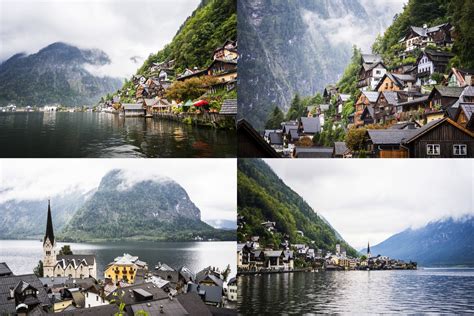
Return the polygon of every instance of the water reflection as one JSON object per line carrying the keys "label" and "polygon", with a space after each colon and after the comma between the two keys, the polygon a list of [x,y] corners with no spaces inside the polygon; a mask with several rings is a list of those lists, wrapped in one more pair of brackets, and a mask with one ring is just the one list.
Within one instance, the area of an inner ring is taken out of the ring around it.
{"label": "water reflection", "polygon": [[442,270],[395,271],[359,271],[281,274],[239,277],[238,287],[239,293],[239,309],[242,314],[266,314],[278,311],[282,314],[304,314],[309,315],[319,313],[419,313],[423,312],[438,313],[464,313],[474,311],[474,298],[471,293],[474,286],[474,269],[446,269]]}
{"label": "water reflection", "polygon": [[24,113],[0,113],[0,156],[5,157],[236,157],[236,131],[226,131],[186,125],[180,123],[149,118],[126,118],[104,113],[40,113],[36,112]]}

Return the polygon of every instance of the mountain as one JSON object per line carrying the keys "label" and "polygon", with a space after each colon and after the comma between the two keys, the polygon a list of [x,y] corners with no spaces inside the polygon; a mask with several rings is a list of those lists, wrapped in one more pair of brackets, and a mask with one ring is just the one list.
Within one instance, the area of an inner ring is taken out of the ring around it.
{"label": "mountain", "polygon": [[[448,218],[428,223],[426,226],[416,229],[408,229],[392,236],[378,245],[371,246],[371,251],[372,255],[380,254],[399,259],[416,261],[419,265],[426,266],[442,266],[459,265],[474,266],[474,216],[470,215],[458,219]],[[360,253],[366,253],[366,249],[362,249]]]}
{"label": "mountain", "polygon": [[206,223],[213,227],[217,229],[230,230],[236,230],[237,228],[237,224],[235,220],[223,220],[219,219],[217,220],[207,220]]}
{"label": "mountain", "polygon": [[238,0],[239,37],[241,57],[239,64],[239,116],[247,119],[254,127],[261,129],[266,121],[271,110],[277,105],[285,111],[288,110],[291,100],[296,93],[303,95],[312,95],[321,91],[327,84],[335,82],[342,74],[351,54],[351,44],[356,37],[359,42],[358,46],[368,46],[375,36],[387,26],[387,16],[374,12],[370,16],[359,0],[302,0],[298,1],[286,0],[265,1],[261,0]]}
{"label": "mountain", "polygon": [[[10,200],[0,203],[0,239],[10,239],[41,238],[43,237],[46,224],[47,208],[48,202],[46,198],[37,200]],[[85,193],[77,191],[68,192],[68,193],[51,197],[52,208],[54,209],[53,223],[56,230],[60,231],[74,214],[85,202],[94,191]]]}
{"label": "mountain", "polygon": [[[337,243],[344,245],[349,255],[357,256],[357,252],[343,240],[337,232],[305,202],[303,198],[285,184],[264,161],[257,159],[238,159],[238,216],[244,216],[245,225],[238,229],[238,242],[244,242],[251,236],[260,236],[262,245],[280,245],[283,234],[289,234],[291,243],[298,243],[303,242],[310,244],[313,240],[316,247],[326,250],[334,250]],[[276,229],[278,233],[270,234],[262,227],[261,223],[267,221],[276,222]],[[303,231],[304,237],[300,236],[297,231]]]}
{"label": "mountain", "polygon": [[100,66],[110,63],[110,59],[103,51],[96,49],[81,49],[65,43],[58,42],[50,45],[31,55],[17,54],[0,64],[0,105],[11,103],[18,105],[40,106],[57,103],[67,106],[72,106],[90,104],[95,104],[100,96],[117,90],[123,82],[116,78],[95,76],[86,68]]}
{"label": "mountain", "polygon": [[[207,238],[222,238],[222,233],[200,220],[200,211],[190,199],[185,190],[177,183],[170,179],[148,180],[130,184],[123,176],[122,171],[114,169],[103,177],[97,190],[91,197],[74,215],[60,234],[60,238],[67,240],[78,240],[82,241],[120,239],[125,238],[146,239],[189,240],[198,235]],[[224,238],[228,238],[233,233],[226,233]],[[235,239],[235,232],[232,239]]]}

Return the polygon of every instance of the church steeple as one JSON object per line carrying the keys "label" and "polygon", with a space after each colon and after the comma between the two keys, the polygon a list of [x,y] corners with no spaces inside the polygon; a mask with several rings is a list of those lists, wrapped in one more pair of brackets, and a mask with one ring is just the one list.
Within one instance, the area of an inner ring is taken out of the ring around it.
{"label": "church steeple", "polygon": [[367,258],[370,258],[371,257],[370,246],[369,242],[368,241],[367,252]]}
{"label": "church steeple", "polygon": [[54,235],[52,219],[50,204],[50,200],[48,200],[48,211],[47,218],[46,231],[44,239],[43,244],[45,243],[48,238],[52,246],[53,244],[54,246]]}

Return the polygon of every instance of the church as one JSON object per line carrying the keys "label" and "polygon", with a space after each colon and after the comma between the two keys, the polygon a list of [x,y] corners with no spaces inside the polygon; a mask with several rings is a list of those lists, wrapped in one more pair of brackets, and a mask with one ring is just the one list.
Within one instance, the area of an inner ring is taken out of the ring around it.
{"label": "church", "polygon": [[43,242],[43,273],[44,277],[59,277],[82,278],[87,278],[89,277],[96,278],[97,272],[95,255],[61,255],[57,254],[56,242],[53,229],[50,201],[48,201],[48,209],[46,231]]}

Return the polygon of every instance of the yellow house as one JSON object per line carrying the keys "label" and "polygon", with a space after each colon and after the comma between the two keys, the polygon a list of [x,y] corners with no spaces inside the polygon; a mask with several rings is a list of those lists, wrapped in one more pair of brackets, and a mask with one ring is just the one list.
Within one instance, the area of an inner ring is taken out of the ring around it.
{"label": "yellow house", "polygon": [[123,256],[115,258],[113,262],[108,265],[104,273],[104,277],[112,280],[113,284],[119,281],[123,281],[132,284],[135,282],[138,270],[146,270],[149,268],[145,262],[139,260],[137,256],[132,256],[129,254],[124,254]]}

